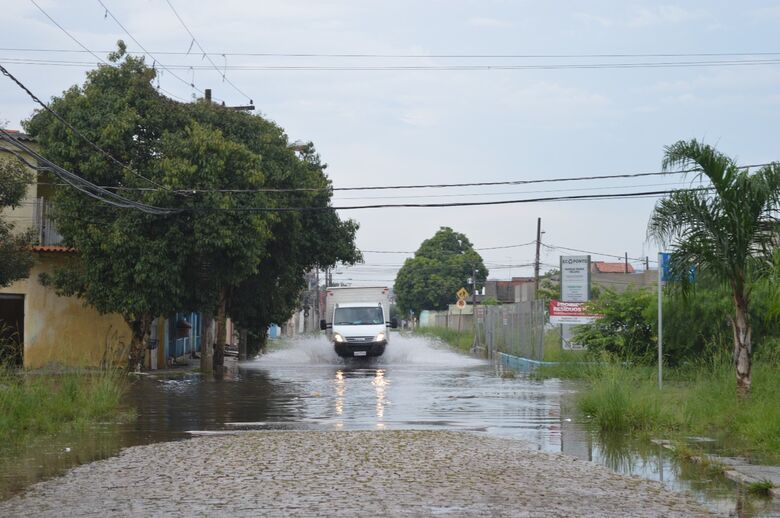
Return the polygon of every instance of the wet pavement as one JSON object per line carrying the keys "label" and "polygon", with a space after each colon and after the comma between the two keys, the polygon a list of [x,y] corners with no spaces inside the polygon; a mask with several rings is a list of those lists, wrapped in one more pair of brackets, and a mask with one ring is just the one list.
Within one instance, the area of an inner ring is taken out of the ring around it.
{"label": "wet pavement", "polygon": [[145,376],[135,383],[127,402],[138,409],[138,420],[130,425],[105,425],[87,435],[62,437],[47,445],[0,458],[0,490],[6,497],[37,480],[57,474],[74,465],[117,454],[125,447],[193,437],[189,432],[230,432],[244,434],[259,430],[282,431],[392,431],[415,430],[468,432],[487,439],[508,438],[525,447],[549,453],[558,452],[606,466],[615,472],[636,475],[661,482],[669,489],[688,492],[710,510],[725,515],[772,516],[777,510],[773,503],[748,496],[726,479],[686,465],[678,465],[664,448],[650,444],[635,444],[623,438],[597,440],[576,412],[571,399],[577,386],[557,380],[534,380],[524,376],[515,376],[488,362],[464,356],[420,338],[395,335],[384,356],[374,360],[346,361],[337,357],[324,339],[304,339],[287,343],[271,353],[229,371],[224,380],[209,380],[196,373],[187,373]]}

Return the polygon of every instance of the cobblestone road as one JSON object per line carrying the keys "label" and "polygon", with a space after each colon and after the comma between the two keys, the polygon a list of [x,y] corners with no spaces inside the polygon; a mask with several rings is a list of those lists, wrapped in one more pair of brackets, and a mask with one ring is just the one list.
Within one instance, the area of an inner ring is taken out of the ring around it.
{"label": "cobblestone road", "polygon": [[126,449],[117,457],[81,466],[62,477],[34,485],[28,492],[0,504],[1,516],[358,516],[600,516],[706,516],[707,512],[686,495],[667,491],[659,483],[618,475],[601,466],[562,455],[531,452],[522,442],[455,432],[421,431],[380,431],[372,432],[255,432],[229,436],[200,437],[185,441],[154,444]]}

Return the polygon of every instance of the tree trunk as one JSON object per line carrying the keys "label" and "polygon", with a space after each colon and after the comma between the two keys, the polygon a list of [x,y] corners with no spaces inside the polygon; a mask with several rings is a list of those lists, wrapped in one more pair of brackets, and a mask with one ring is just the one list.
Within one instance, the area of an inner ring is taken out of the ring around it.
{"label": "tree trunk", "polygon": [[742,400],[750,395],[751,387],[752,352],[752,328],[749,320],[748,307],[748,302],[742,290],[735,289],[733,295],[733,300],[735,308],[735,315],[732,321],[734,336],[734,348],[733,359],[736,369],[737,394]]}
{"label": "tree trunk", "polygon": [[224,363],[224,353],[226,342],[226,323],[227,313],[226,309],[227,301],[227,290],[222,290],[220,296],[216,319],[217,335],[214,345],[213,364],[214,372],[220,375],[223,371]]}
{"label": "tree trunk", "polygon": [[248,331],[245,327],[241,327],[239,331],[239,360],[247,360],[248,356]]}
{"label": "tree trunk", "polygon": [[258,348],[260,353],[265,354],[267,353],[267,349],[268,333],[264,330],[260,330],[258,337]]}
{"label": "tree trunk", "polygon": [[201,353],[200,366],[201,372],[210,374],[213,370],[213,354],[214,332],[214,319],[209,317],[203,321],[203,326],[201,344]]}
{"label": "tree trunk", "polygon": [[153,320],[152,315],[144,314],[136,318],[124,317],[131,330],[131,338],[127,369],[131,372],[138,372],[142,369],[148,342],[151,332],[151,324]]}

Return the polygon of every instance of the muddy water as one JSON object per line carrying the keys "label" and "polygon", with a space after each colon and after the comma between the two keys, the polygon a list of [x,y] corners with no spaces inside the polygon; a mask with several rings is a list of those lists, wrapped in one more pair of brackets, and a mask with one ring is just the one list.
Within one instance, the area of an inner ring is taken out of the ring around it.
{"label": "muddy water", "polygon": [[338,359],[324,339],[306,339],[289,342],[256,360],[240,364],[220,380],[205,379],[194,372],[142,378],[135,383],[127,402],[138,410],[138,420],[130,425],[104,425],[86,434],[64,437],[17,452],[0,451],[0,496],[7,496],[42,478],[57,475],[71,466],[112,455],[127,446],[187,438],[191,432],[257,429],[325,430],[420,429],[459,430],[523,440],[542,451],[559,451],[609,466],[616,471],[660,481],[675,490],[688,490],[715,512],[745,516],[771,515],[780,511],[765,501],[744,495],[725,479],[673,462],[667,451],[651,445],[631,443],[624,438],[598,439],[590,432],[571,404],[577,386],[557,380],[535,380],[505,372],[491,363],[461,355],[423,339],[395,335],[383,358],[357,361]]}

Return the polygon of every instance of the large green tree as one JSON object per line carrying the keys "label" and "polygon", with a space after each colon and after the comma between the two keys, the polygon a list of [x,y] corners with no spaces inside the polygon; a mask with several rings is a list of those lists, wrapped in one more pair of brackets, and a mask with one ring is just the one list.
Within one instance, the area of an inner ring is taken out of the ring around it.
{"label": "large green tree", "polygon": [[678,142],[665,148],[664,171],[674,168],[695,169],[697,176],[707,180],[706,189],[691,189],[677,191],[657,203],[648,225],[648,233],[660,243],[670,245],[673,253],[671,264],[672,274],[681,281],[677,284],[684,290],[688,289],[688,269],[693,265],[699,271],[717,279],[730,288],[733,309],[731,320],[733,335],[733,359],[736,371],[737,391],[742,398],[749,394],[751,386],[752,346],[752,328],[749,316],[752,280],[768,275],[773,271],[771,258],[777,239],[777,228],[775,219],[780,193],[780,165],[774,163],[752,172],[739,166],[734,160],[710,146],[692,140]]}
{"label": "large green tree", "polygon": [[[16,280],[26,278],[33,263],[31,254],[28,248],[32,238],[31,233],[14,233],[15,224],[0,217],[0,287],[4,287]],[[0,157],[0,209],[7,207],[15,208],[20,205],[32,180],[32,176],[19,161],[5,157]]]}
{"label": "large green tree", "polygon": [[[159,215],[110,206],[67,188],[57,193],[57,222],[65,241],[79,250],[79,259],[68,268],[58,271],[54,279],[60,291],[78,295],[100,311],[121,313],[133,332],[129,366],[140,366],[152,319],[179,310],[197,310],[214,316],[221,325],[214,348],[214,369],[221,369],[224,346],[224,321],[232,312],[248,321],[242,311],[256,300],[279,302],[287,309],[280,314],[276,308],[252,311],[254,324],[290,313],[292,294],[301,284],[293,279],[306,265],[354,259],[354,223],[341,221],[329,207],[329,182],[321,170],[296,155],[280,127],[267,120],[200,101],[192,104],[175,103],[158,94],[151,85],[155,72],[140,59],[124,55],[122,48],[112,56],[116,66],[102,66],[89,73],[84,87],[73,87],[51,103],[52,107],[110,154],[131,167],[123,167],[86,144],[44,111],[36,113],[26,125],[48,158],[84,178],[150,205],[175,209],[172,213]],[[269,209],[291,205],[326,209],[321,213],[274,212]],[[301,243],[336,245],[337,253],[318,255]],[[297,252],[285,261],[271,256],[291,241]],[[313,191],[265,192],[268,188],[288,189],[313,187]],[[272,291],[252,296],[252,287]],[[275,293],[271,288],[283,284]]]}
{"label": "large green tree", "polygon": [[465,235],[454,231],[448,227],[442,227],[433,237],[424,241],[416,252],[414,257],[407,259],[397,275],[394,288],[398,305],[405,313],[411,310],[417,314],[421,311],[427,309],[435,310],[446,309],[448,305],[456,302],[456,293],[460,288],[469,286],[469,280],[476,271],[477,289],[486,279],[488,274],[481,257],[474,249],[471,243]]}

